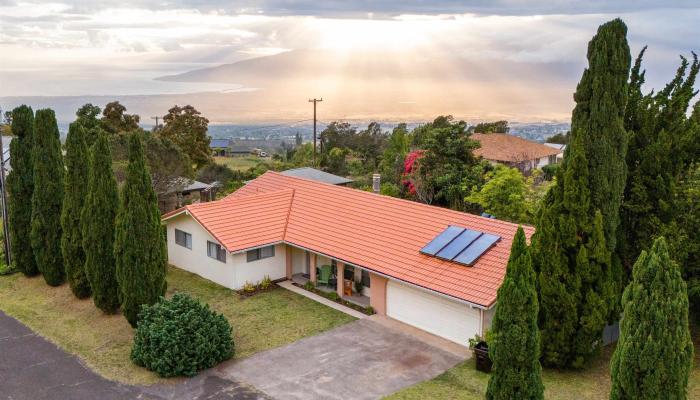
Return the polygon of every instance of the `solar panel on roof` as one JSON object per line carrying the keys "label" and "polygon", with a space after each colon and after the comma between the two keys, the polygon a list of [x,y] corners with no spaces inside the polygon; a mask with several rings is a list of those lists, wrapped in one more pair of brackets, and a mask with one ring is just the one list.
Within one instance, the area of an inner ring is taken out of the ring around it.
{"label": "solar panel on roof", "polygon": [[419,251],[429,255],[434,255],[442,249],[448,244],[456,237],[466,229],[455,226],[448,226],[447,228],[430,242]]}
{"label": "solar panel on roof", "polygon": [[449,260],[451,260],[463,251],[467,247],[479,237],[483,234],[480,232],[468,229],[465,230],[452,240],[452,241],[436,254],[437,257]]}
{"label": "solar panel on roof", "polygon": [[484,233],[461,253],[452,260],[456,262],[467,265],[473,265],[476,261],[480,257],[496,243],[500,240],[500,237],[495,235]]}

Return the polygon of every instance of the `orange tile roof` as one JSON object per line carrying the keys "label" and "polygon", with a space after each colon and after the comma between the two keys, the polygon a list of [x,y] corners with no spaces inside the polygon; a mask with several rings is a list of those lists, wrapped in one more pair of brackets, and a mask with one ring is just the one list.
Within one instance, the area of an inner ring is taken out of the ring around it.
{"label": "orange tile roof", "polygon": [[212,234],[215,239],[230,252],[235,252],[272,243],[283,241],[288,216],[294,193],[294,189],[285,189],[266,193],[256,194],[239,199],[234,202],[227,202],[219,201],[199,203],[187,206],[164,215],[163,221],[185,212],[191,216],[201,225]]}
{"label": "orange tile roof", "polygon": [[561,151],[535,142],[532,142],[517,136],[506,134],[486,134],[476,133],[471,135],[471,138],[479,142],[482,146],[473,152],[475,156],[480,156],[488,160],[515,163],[528,160],[533,160],[561,153]]}
{"label": "orange tile roof", "polygon": [[[348,188],[283,175],[269,171],[223,199],[215,202],[193,205],[163,216],[167,219],[186,210],[230,251],[235,252],[280,241],[326,255],[344,262],[351,264],[481,306],[489,307],[495,302],[497,290],[502,283],[513,237],[517,228],[516,224]],[[418,251],[449,225],[456,225],[502,236],[501,240],[470,267],[422,254]],[[528,239],[535,228],[524,226]]]}

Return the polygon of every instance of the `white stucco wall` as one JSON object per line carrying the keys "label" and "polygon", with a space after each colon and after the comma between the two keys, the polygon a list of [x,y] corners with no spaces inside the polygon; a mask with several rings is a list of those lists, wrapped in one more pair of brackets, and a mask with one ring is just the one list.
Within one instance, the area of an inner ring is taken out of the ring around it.
{"label": "white stucco wall", "polygon": [[486,332],[487,331],[491,329],[491,325],[493,320],[493,318],[495,311],[495,306],[490,309],[486,310],[483,311],[483,322],[482,331],[481,335],[483,336]]}
{"label": "white stucco wall", "polygon": [[275,256],[250,262],[247,262],[246,252],[230,255],[233,260],[232,262],[235,272],[235,276],[236,288],[241,288],[246,282],[255,283],[259,282],[267,275],[273,280],[281,279],[286,277],[285,250],[285,245],[278,243],[275,247]]}
{"label": "white stucco wall", "polygon": [[[234,254],[226,253],[226,264],[207,256],[207,241],[218,243],[196,220],[189,216],[183,214],[167,221],[167,242],[169,263],[179,268],[196,274],[221,285],[236,290],[241,288],[246,282],[257,283],[267,275],[273,280],[285,278],[285,254],[284,245],[276,245],[274,257],[254,261],[249,263],[246,259],[246,253]],[[192,249],[177,245],[175,241],[175,228],[192,235]]]}
{"label": "white stucco wall", "polygon": [[[235,284],[235,277],[232,257],[227,253],[226,264],[207,256],[207,241],[211,241],[217,243],[217,241],[192,218],[183,214],[168,221],[167,230],[168,257],[169,263],[180,268],[194,273],[219,284],[226,287],[234,288]],[[192,235],[192,250],[175,243],[175,228]]]}

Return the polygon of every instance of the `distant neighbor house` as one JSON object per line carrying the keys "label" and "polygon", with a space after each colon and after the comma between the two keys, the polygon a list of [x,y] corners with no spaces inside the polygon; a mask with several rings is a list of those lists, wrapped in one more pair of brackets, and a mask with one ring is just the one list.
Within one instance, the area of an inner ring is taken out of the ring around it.
{"label": "distant neighbor house", "polygon": [[271,139],[211,139],[210,144],[210,148],[215,156],[219,156],[234,157],[238,156],[242,157],[251,155],[252,154],[258,154],[262,151],[269,153],[271,153],[283,147],[284,140],[277,138]]}
{"label": "distant neighbor house", "polygon": [[564,155],[564,151],[565,151],[567,146],[565,144],[551,143],[544,143],[545,146],[556,149],[560,152],[556,155],[557,159],[557,163],[560,163],[563,159]]}
{"label": "distant neighbor house", "polygon": [[[349,188],[268,171],[225,198],[212,202],[189,205],[164,215],[162,221],[167,227],[168,256],[171,264],[232,289],[240,289],[248,282],[255,283],[267,276],[274,280],[291,280],[299,284],[313,280],[321,290],[337,292],[343,299],[373,308],[378,314],[387,316],[465,346],[475,334],[482,335],[490,327],[498,288],[503,280],[516,224]],[[530,238],[535,228],[525,226],[526,235]]]}
{"label": "distant neighbor house", "polygon": [[483,134],[477,133],[471,135],[471,138],[477,141],[481,144],[481,148],[475,150],[474,155],[482,157],[490,162],[502,164],[517,168],[523,173],[527,174],[536,168],[541,168],[550,164],[556,164],[558,160],[557,156],[562,152],[558,149],[549,147],[539,143],[529,141],[518,136],[507,134]]}
{"label": "distant neighbor house", "polygon": [[339,185],[344,186],[353,182],[353,180],[313,168],[309,167],[302,167],[286,170],[281,172],[282,175],[295,177],[313,180],[334,185]]}
{"label": "distant neighbor house", "polygon": [[215,156],[226,156],[230,145],[230,139],[211,139],[210,144],[210,148]]}
{"label": "distant neighbor house", "polygon": [[195,202],[207,202],[216,199],[216,192],[218,188],[218,183],[209,184],[186,178],[179,178],[171,184],[168,192],[159,196],[158,202],[159,208],[161,213],[166,213],[187,204]]}

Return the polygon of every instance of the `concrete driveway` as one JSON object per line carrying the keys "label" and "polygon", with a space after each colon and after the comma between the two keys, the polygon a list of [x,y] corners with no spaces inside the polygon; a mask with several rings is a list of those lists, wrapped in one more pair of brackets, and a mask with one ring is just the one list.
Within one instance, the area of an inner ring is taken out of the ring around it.
{"label": "concrete driveway", "polygon": [[243,360],[221,365],[218,369],[221,375],[246,382],[276,399],[377,399],[403,388],[434,377],[465,359],[465,355],[436,347],[419,337],[374,321],[370,318],[358,320],[318,335],[300,340],[289,345],[257,354]]}
{"label": "concrete driveway", "polygon": [[202,372],[195,378],[179,380],[172,384],[148,386],[133,386],[121,384],[104,379],[84,366],[78,358],[65,352],[36,334],[19,322],[0,311],[0,399],[27,400],[55,399],[88,400],[119,400],[136,399],[153,400],[176,399],[231,399],[248,400],[269,399],[265,395],[234,379],[227,379],[216,374],[215,369]]}

